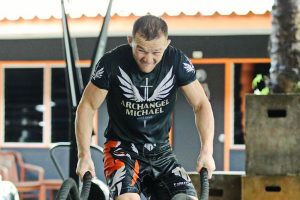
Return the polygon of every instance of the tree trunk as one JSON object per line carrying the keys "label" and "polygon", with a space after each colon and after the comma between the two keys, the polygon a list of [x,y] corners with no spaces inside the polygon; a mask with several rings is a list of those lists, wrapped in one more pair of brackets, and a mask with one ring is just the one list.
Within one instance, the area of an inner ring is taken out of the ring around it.
{"label": "tree trunk", "polygon": [[300,0],[274,0],[274,4],[272,8],[272,31],[270,36],[269,51],[271,62],[269,86],[270,86],[271,93],[291,93],[300,92],[300,85],[299,87],[300,79]]}

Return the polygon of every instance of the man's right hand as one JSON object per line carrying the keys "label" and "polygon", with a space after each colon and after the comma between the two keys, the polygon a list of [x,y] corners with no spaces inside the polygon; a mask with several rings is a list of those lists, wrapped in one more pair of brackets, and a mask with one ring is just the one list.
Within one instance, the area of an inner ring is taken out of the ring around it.
{"label": "man's right hand", "polygon": [[82,180],[84,175],[87,171],[91,171],[90,172],[93,178],[94,177],[96,176],[94,164],[92,159],[89,155],[88,157],[84,157],[78,158],[78,161],[76,171],[77,174],[80,178]]}

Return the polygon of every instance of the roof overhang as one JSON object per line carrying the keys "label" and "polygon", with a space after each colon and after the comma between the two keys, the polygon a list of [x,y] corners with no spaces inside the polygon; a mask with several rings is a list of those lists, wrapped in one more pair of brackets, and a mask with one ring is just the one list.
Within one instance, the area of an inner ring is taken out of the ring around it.
{"label": "roof overhang", "polygon": [[[111,19],[108,31],[108,36],[125,36],[130,34],[134,20],[139,16],[149,13],[163,17],[168,22],[170,35],[222,35],[247,34],[251,35],[256,34],[269,34],[271,29],[271,8],[274,0],[167,0],[114,0],[111,13]],[[41,38],[62,37],[61,8],[61,0],[0,0],[0,39],[37,38]],[[64,0],[69,23],[71,35],[75,37],[94,37],[98,36],[106,11],[109,0]]]}
{"label": "roof overhang", "polygon": [[[188,16],[183,14],[176,16],[163,15],[162,17],[166,20],[169,26],[169,35],[242,35],[265,34],[269,34],[271,29],[271,16],[269,12],[262,15],[256,15],[252,13],[245,15],[238,15],[234,14],[228,15],[223,15],[215,14],[211,16],[206,16],[198,15]],[[31,20],[18,19],[13,21],[9,20],[4,20],[0,21],[0,25],[1,29],[0,34],[0,39],[37,38],[51,38],[62,37],[62,24],[60,19],[51,18],[44,20],[35,18]],[[69,18],[69,22],[70,32],[73,37],[94,37],[98,36],[104,18],[100,16],[95,17]],[[132,15],[126,17],[116,16],[117,15],[111,17],[111,19],[108,30],[108,36],[125,36],[130,35],[132,26],[137,17]]]}
{"label": "roof overhang", "polygon": [[[187,15],[191,16],[199,14],[205,16],[209,16],[217,14],[222,15],[229,15],[233,14],[240,15],[246,15],[251,12],[251,13],[259,15],[264,14],[271,11],[274,0],[113,0],[111,14],[112,16],[117,15],[122,17],[126,17],[131,15],[138,16],[144,15],[148,13],[159,16],[166,15],[172,16]],[[56,18],[57,19],[61,18],[61,0],[0,0],[0,20],[17,20],[21,18],[27,20],[31,20],[35,18],[44,19]],[[71,18],[92,17],[105,16],[108,4],[110,0],[63,0],[67,12]]]}

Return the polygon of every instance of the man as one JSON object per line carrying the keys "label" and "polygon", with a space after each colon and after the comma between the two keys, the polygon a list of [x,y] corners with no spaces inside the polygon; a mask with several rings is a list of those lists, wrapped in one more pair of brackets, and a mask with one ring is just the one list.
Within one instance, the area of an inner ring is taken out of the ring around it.
{"label": "man", "polygon": [[90,171],[95,177],[94,165],[89,151],[93,116],[106,97],[109,117],[109,122],[105,134],[107,140],[104,146],[104,172],[109,186],[112,199],[123,200],[139,200],[141,192],[152,199],[160,200],[197,199],[196,192],[186,172],[177,161],[169,143],[169,131],[171,127],[171,114],[174,108],[177,91],[180,87],[194,110],[196,125],[198,129],[201,143],[201,148],[196,167],[197,172],[203,167],[207,167],[210,178],[215,166],[213,154],[214,119],[210,104],[200,84],[196,79],[194,67],[186,56],[179,50],[169,45],[168,30],[166,22],[160,18],[150,15],[141,17],[134,23],[132,35],[128,37],[128,44],[120,46],[104,55],[98,63],[91,80],[85,90],[77,110],[76,123],[76,133],[78,148],[78,159],[77,172],[81,179],[86,171]]}

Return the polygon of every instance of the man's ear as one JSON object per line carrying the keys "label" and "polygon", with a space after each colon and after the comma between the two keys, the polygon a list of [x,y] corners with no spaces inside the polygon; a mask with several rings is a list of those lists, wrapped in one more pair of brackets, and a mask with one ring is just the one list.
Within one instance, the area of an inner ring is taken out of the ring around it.
{"label": "man's ear", "polygon": [[127,41],[130,46],[132,46],[132,40],[133,40],[132,36],[127,36]]}
{"label": "man's ear", "polygon": [[167,47],[171,42],[171,40],[169,38],[167,41]]}

